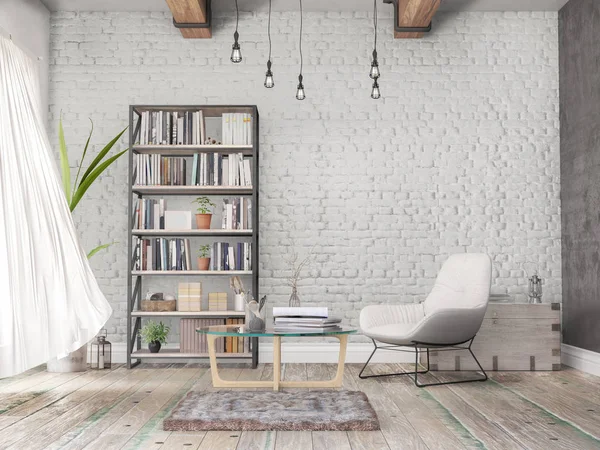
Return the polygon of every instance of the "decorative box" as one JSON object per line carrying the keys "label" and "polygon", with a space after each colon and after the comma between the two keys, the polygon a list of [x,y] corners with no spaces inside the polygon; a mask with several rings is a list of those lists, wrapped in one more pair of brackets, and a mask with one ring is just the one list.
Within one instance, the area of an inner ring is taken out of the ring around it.
{"label": "decorative box", "polygon": [[[471,347],[484,369],[492,371],[548,371],[561,369],[561,344],[560,303],[537,304],[501,303],[490,302],[482,326]],[[431,370],[478,370],[475,362],[467,350],[451,351],[440,351],[430,350],[430,360]],[[424,351],[421,356],[421,361],[425,362]]]}

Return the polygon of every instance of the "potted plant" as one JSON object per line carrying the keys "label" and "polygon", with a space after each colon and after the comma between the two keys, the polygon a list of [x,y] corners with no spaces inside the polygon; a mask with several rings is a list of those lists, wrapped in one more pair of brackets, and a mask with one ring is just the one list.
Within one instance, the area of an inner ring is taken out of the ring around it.
{"label": "potted plant", "polygon": [[208,245],[204,245],[200,246],[199,251],[199,257],[197,258],[198,266],[198,270],[209,270],[210,256],[210,245],[206,244]]}
{"label": "potted plant", "polygon": [[[64,133],[62,118],[60,118],[58,131],[60,164],[63,188],[70,211],[73,212],[92,184],[118,159],[128,151],[127,149],[110,154],[112,149],[127,129],[126,127],[101,149],[82,173],[83,166],[88,150],[93,131],[93,122],[80,158],[74,183],[71,179],[71,170]],[[87,343],[79,349],[62,358],[53,358],[47,362],[47,371],[52,372],[75,372],[87,370],[86,358],[87,354]],[[98,246],[90,251],[86,256],[90,258],[100,251],[109,247],[113,243],[106,243]]]}
{"label": "potted plant", "polygon": [[161,350],[161,345],[166,343],[166,339],[170,331],[170,327],[166,326],[162,321],[158,323],[150,320],[142,328],[139,333],[139,334],[144,342],[148,343],[148,348],[151,353],[157,353]]}
{"label": "potted plant", "polygon": [[198,213],[195,215],[196,219],[197,229],[210,229],[211,220],[212,216],[211,208],[214,208],[216,206],[209,198],[205,197],[198,197],[192,202],[198,204],[197,211]]}

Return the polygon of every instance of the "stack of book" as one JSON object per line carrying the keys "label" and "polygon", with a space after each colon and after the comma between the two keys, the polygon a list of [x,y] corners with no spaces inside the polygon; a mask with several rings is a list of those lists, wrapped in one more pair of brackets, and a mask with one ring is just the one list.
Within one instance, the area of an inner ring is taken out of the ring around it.
{"label": "stack of book", "polygon": [[210,153],[203,153],[201,154],[194,154],[192,162],[192,167],[191,184],[205,186],[252,186],[252,181],[251,160],[245,157],[240,153],[232,154]]}
{"label": "stack of book", "polygon": [[193,312],[201,311],[202,287],[202,283],[198,282],[193,282],[191,283],[179,283],[178,288],[178,311]]}
{"label": "stack of book", "polygon": [[252,210],[252,203],[251,198],[245,197],[240,197],[234,198],[223,199],[222,220],[222,229],[237,230],[247,230],[252,228],[252,222],[251,218]]}
{"label": "stack of book", "polygon": [[158,154],[135,154],[135,161],[136,166],[135,175],[135,185],[145,186],[160,185],[177,186],[186,185],[186,160],[182,157],[164,157]]}
{"label": "stack of book", "polygon": [[138,239],[136,244],[135,255],[134,270],[170,271],[181,270],[192,270],[191,260],[190,239],[182,239],[152,238],[150,239]]}
{"label": "stack of book", "polygon": [[299,332],[316,333],[339,330],[340,328],[341,318],[333,317],[329,316],[327,307],[273,307],[274,327],[274,332]]}
{"label": "stack of book", "polygon": [[222,113],[222,141],[224,145],[252,145],[252,134],[253,122],[252,115],[248,113]]}
{"label": "stack of book", "polygon": [[218,242],[214,242],[211,249],[210,270],[224,271],[231,270],[239,270],[248,271],[252,270],[251,259],[251,254],[252,248],[251,243],[245,242],[236,243]]}
{"label": "stack of book", "polygon": [[227,303],[227,293],[219,292],[213,292],[208,294],[208,301],[209,311],[227,311],[228,304]]}
{"label": "stack of book", "polygon": [[203,113],[200,109],[200,111],[173,111],[144,111],[141,115],[141,122],[139,140],[139,145],[200,145],[205,143],[205,127]]}
{"label": "stack of book", "polygon": [[164,217],[166,204],[164,199],[146,199],[138,198],[135,202],[135,212],[134,216],[135,224],[134,228],[147,230],[150,229],[165,229]]}

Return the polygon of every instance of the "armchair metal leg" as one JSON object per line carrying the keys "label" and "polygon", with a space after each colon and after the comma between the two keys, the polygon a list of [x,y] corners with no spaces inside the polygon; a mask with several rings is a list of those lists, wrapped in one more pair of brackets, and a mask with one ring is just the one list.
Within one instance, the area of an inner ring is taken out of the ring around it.
{"label": "armchair metal leg", "polygon": [[[478,366],[480,370],[483,374],[483,377],[467,379],[451,381],[430,383],[419,383],[416,370],[418,366],[418,353],[415,359],[415,367],[414,378],[414,382],[416,386],[420,388],[424,387],[445,385],[466,383],[473,382],[483,382],[488,380],[487,374],[471,349],[471,346],[474,338],[470,340],[468,347],[462,349],[468,350],[472,356]],[[423,343],[415,343],[415,352],[419,344],[423,345]],[[428,361],[428,369],[429,367],[429,359]],[[428,350],[428,357],[429,355],[429,347]]]}
{"label": "armchair metal leg", "polygon": [[393,376],[400,375],[415,375],[415,379],[417,374],[424,374],[429,372],[429,348],[426,349],[427,353],[427,365],[426,370],[422,371],[418,371],[418,350],[414,349],[417,356],[417,365],[415,368],[415,372],[408,372],[392,373],[380,374],[362,375],[377,350],[379,349],[386,350],[403,351],[407,351],[399,348],[402,346],[397,346],[391,345],[383,347],[378,347],[376,341],[372,340],[375,348],[364,365],[359,374],[359,378],[363,379],[372,378]]}

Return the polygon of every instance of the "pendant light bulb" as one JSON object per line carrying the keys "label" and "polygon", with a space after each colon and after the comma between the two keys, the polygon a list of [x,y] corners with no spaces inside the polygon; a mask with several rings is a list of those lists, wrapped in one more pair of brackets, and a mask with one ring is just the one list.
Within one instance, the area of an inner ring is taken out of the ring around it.
{"label": "pendant light bulb", "polygon": [[274,87],[274,83],[273,74],[271,70],[271,63],[270,59],[267,63],[267,68],[265,80],[264,85],[267,88],[272,88]]}
{"label": "pendant light bulb", "polygon": [[301,75],[299,75],[298,80],[299,82],[297,88],[296,99],[299,100],[303,100],[305,99],[305,95],[303,83],[303,76]]}
{"label": "pendant light bulb", "polygon": [[374,99],[379,99],[380,97],[380,91],[377,79],[375,79],[372,87],[371,98]]}
{"label": "pendant light bulb", "polygon": [[234,63],[240,63],[242,60],[242,56],[240,46],[238,41],[239,35],[237,31],[235,31],[234,36],[234,43],[232,46],[231,61]]}
{"label": "pendant light bulb", "polygon": [[380,73],[378,63],[376,50],[374,50],[373,53],[373,58],[371,66],[370,75],[369,73],[370,78],[375,80],[380,77]]}

